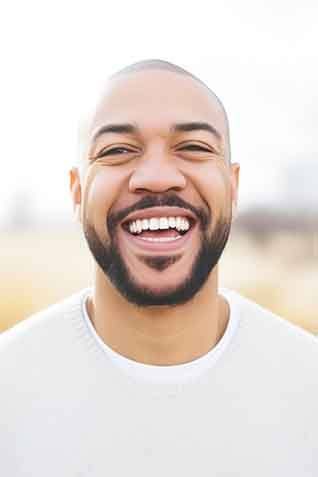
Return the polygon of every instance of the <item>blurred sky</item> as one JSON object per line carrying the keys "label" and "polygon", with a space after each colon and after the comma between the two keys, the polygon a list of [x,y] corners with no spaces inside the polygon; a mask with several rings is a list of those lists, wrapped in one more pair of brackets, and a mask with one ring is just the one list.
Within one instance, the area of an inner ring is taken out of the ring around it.
{"label": "blurred sky", "polygon": [[203,79],[222,100],[229,116],[232,145],[232,159],[241,163],[240,209],[259,203],[271,207],[284,202],[288,206],[317,207],[318,153],[317,129],[318,125],[318,53],[318,5],[316,1],[286,1],[282,0],[207,2],[111,2],[92,0],[85,2],[60,1],[18,2],[13,0],[2,6],[0,15],[1,65],[0,112],[1,142],[0,225],[6,223],[16,204],[31,204],[34,214],[44,221],[69,220],[72,216],[68,185],[68,170],[75,161],[78,150],[78,131],[81,120],[88,115],[107,76],[130,63],[149,58],[159,58],[174,62]]}

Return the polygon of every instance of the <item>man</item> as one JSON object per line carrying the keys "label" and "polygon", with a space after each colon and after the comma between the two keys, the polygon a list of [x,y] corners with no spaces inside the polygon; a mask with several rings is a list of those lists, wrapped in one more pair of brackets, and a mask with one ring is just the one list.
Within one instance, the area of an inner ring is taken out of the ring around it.
{"label": "man", "polygon": [[239,164],[231,162],[227,117],[220,101],[201,81],[177,66],[156,59],[131,65],[112,77],[96,109],[81,164],[70,171],[70,185],[74,207],[95,262],[95,276],[93,286],[47,309],[13,328],[1,336],[1,392],[0,409],[1,475],[13,477],[138,476],[314,477],[318,475],[318,381],[317,377],[318,345],[315,338],[232,291],[218,289],[218,262],[228,238],[237,203]]}

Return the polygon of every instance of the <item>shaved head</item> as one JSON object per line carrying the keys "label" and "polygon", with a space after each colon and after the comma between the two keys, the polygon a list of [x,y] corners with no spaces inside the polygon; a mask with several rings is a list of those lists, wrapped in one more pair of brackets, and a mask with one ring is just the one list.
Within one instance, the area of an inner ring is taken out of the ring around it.
{"label": "shaved head", "polygon": [[205,87],[218,101],[222,106],[223,110],[224,108],[221,102],[217,97],[204,82],[191,73],[184,69],[179,66],[169,62],[158,59],[150,59],[137,62],[127,66],[119,70],[109,77],[110,81],[111,80],[123,75],[137,72],[147,70],[165,70],[174,73],[188,76],[197,81]]}
{"label": "shaved head", "polygon": [[200,80],[190,73],[184,69],[172,63],[158,59],[148,59],[150,60],[145,60],[134,63],[123,68],[114,73],[110,78],[110,79],[120,75],[125,74],[136,72],[148,69],[163,70],[171,71],[171,72],[190,76],[203,84],[201,80]]}
{"label": "shaved head", "polygon": [[[83,128],[80,139],[80,161],[86,158],[95,125],[96,115],[108,94],[111,89],[119,82],[125,82],[125,78],[149,71],[152,74],[161,74],[165,72],[175,75],[179,75],[190,79],[200,86],[207,95],[207,104],[213,104],[217,108],[222,119],[224,132],[224,140],[226,143],[226,163],[231,164],[229,125],[226,111],[222,103],[215,93],[200,79],[188,71],[177,65],[170,62],[158,59],[148,59],[142,61],[136,62],[125,67],[115,72],[109,77],[104,90],[99,99],[95,111],[95,115]],[[169,83],[166,87],[169,88]]]}
{"label": "shaved head", "polygon": [[[214,99],[218,104],[222,110],[224,117],[226,125],[228,145],[229,145],[229,150],[230,152],[229,124],[226,111],[221,101],[215,93],[200,79],[188,71],[177,65],[173,63],[166,61],[158,59],[149,59],[136,62],[123,68],[119,70],[109,77],[110,81],[114,79],[118,78],[122,76],[147,70],[157,70],[166,71],[187,76],[200,83]],[[229,155],[229,163],[230,161],[230,153]]]}

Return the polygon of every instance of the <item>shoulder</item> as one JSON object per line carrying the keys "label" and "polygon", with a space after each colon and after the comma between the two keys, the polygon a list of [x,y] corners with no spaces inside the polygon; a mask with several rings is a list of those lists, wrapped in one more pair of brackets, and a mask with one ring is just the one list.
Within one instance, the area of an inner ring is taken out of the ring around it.
{"label": "shoulder", "polygon": [[78,320],[81,313],[82,299],[89,289],[85,289],[45,309],[34,314],[20,322],[8,330],[0,334],[0,366],[9,361],[11,357],[16,361],[21,357],[24,359],[39,351],[47,349],[53,346],[56,352],[56,341],[61,342],[68,334],[74,326],[74,321]]}
{"label": "shoulder", "polygon": [[300,438],[298,446],[301,453],[304,446],[312,446],[317,440],[315,418],[317,414],[318,386],[317,364],[318,360],[318,339],[312,334],[293,324],[235,292],[230,291],[223,293],[237,317],[237,325],[235,335],[228,350],[227,357],[220,368],[222,379],[226,378],[226,388],[231,396],[235,396],[237,405],[242,404],[242,410],[248,417],[256,416],[257,422],[261,423],[259,429],[267,430],[272,429],[271,437],[280,436],[286,440],[285,432],[289,429],[288,439],[294,442]]}
{"label": "shoulder", "polygon": [[318,339],[311,333],[275,314],[243,296],[233,290],[221,289],[220,291],[230,304],[231,311],[237,315],[239,323],[238,327],[239,329],[240,349],[252,351],[255,357],[261,357],[268,362],[272,362],[273,366],[279,367],[285,365],[289,367],[294,366],[300,369],[316,369],[318,360]]}
{"label": "shoulder", "polygon": [[82,313],[83,300],[87,291],[83,290],[31,316],[0,335],[0,420],[5,419],[18,429],[25,416],[30,415],[43,405],[54,407],[56,402],[66,398],[63,393],[67,388],[71,393],[75,388],[74,382],[80,382],[77,378],[86,366],[89,345],[85,332],[85,324]]}

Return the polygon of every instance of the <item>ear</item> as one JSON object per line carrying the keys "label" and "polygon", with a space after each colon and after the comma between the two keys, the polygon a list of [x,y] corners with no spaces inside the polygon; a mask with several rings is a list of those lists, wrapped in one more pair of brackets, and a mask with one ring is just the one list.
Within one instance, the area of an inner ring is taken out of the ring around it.
{"label": "ear", "polygon": [[234,220],[236,218],[237,210],[238,198],[239,180],[240,166],[238,163],[234,163],[232,164],[231,165],[231,187],[232,207],[232,216]]}
{"label": "ear", "polygon": [[82,197],[81,190],[80,175],[77,167],[73,167],[69,172],[70,184],[70,189],[72,198],[74,215],[77,221],[81,222],[81,195]]}

